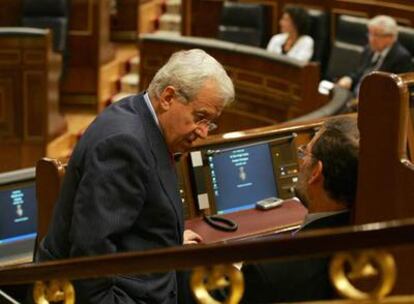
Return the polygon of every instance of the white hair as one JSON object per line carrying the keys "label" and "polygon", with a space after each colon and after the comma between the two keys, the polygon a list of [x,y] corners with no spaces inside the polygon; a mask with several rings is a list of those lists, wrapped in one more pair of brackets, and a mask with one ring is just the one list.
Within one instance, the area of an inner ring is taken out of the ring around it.
{"label": "white hair", "polygon": [[218,61],[201,49],[192,49],[177,52],[171,55],[168,61],[156,74],[149,84],[148,91],[150,95],[159,98],[163,90],[170,85],[174,87],[181,96],[185,103],[193,101],[196,97],[199,91],[207,81],[212,81],[216,84],[218,97],[222,99],[225,106],[231,103],[234,99],[234,87],[232,82],[223,67]]}
{"label": "white hair", "polygon": [[386,15],[378,15],[370,20],[368,23],[368,27],[374,26],[376,27],[380,27],[382,30],[384,34],[391,35],[397,38],[398,34],[398,26],[394,18],[391,17]]}

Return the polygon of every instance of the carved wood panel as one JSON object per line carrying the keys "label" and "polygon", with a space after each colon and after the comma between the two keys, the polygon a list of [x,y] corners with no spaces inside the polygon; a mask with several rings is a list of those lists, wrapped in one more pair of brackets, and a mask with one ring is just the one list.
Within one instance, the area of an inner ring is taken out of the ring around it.
{"label": "carved wood panel", "polygon": [[0,137],[4,138],[8,137],[9,138],[15,137],[17,132],[16,127],[16,122],[14,118],[16,110],[18,93],[14,87],[17,79],[16,73],[11,72],[9,73],[0,72]]}
{"label": "carved wood panel", "polygon": [[45,155],[48,141],[64,132],[66,128],[66,124],[59,113],[58,103],[59,99],[58,82],[61,66],[60,56],[52,53],[52,42],[50,32],[46,31],[37,35],[22,34],[14,35],[10,34],[0,36],[0,171],[4,171],[33,166],[37,160]]}
{"label": "carved wood panel", "polygon": [[46,132],[45,131],[45,106],[46,92],[45,75],[43,71],[23,71],[23,95],[24,117],[24,139],[27,140],[40,139],[44,138]]}

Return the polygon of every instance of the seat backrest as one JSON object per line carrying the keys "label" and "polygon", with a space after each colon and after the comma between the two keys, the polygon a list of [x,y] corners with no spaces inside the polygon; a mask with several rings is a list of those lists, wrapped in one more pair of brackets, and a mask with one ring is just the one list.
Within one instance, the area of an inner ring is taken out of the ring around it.
{"label": "seat backrest", "polygon": [[53,32],[54,50],[57,52],[64,53],[66,49],[68,30],[68,10],[69,12],[68,0],[23,0],[23,15],[22,24],[27,27],[44,28],[50,28]]}
{"label": "seat backrest", "polygon": [[410,27],[400,26],[399,29],[399,34],[398,39],[401,44],[411,53],[412,57],[413,67],[414,65],[414,29]]}
{"label": "seat backrest", "polygon": [[368,42],[367,35],[367,26],[369,19],[365,18],[345,15],[339,15],[336,21],[336,28],[335,41],[339,41],[347,43],[361,46],[365,46]]}
{"label": "seat backrest", "polygon": [[358,68],[360,61],[363,48],[367,43],[367,25],[369,20],[365,18],[344,15],[340,15],[336,20],[336,32],[327,66],[325,77],[326,78],[334,81],[341,77],[354,71]]}
{"label": "seat backrest", "polygon": [[314,43],[314,51],[313,56],[311,60],[316,61],[321,63],[321,73],[324,73],[328,59],[329,55],[330,47],[330,31],[329,33],[330,23],[329,14],[325,11],[310,9],[308,12],[310,19],[310,23],[309,36],[313,37]]}
{"label": "seat backrest", "polygon": [[60,190],[63,180],[66,168],[58,159],[43,158],[36,163],[36,193],[38,205],[37,228],[39,242],[46,235],[53,213],[54,206],[58,198]]}
{"label": "seat backrest", "polygon": [[337,41],[333,44],[330,56],[329,62],[326,73],[326,78],[334,81],[341,77],[350,73],[354,71],[358,68],[361,57],[364,47],[360,46]]}
{"label": "seat backrest", "polygon": [[222,10],[218,32],[218,38],[226,41],[260,47],[264,47],[268,40],[267,25],[267,17],[266,8],[264,5],[256,4],[232,2],[224,2]]}

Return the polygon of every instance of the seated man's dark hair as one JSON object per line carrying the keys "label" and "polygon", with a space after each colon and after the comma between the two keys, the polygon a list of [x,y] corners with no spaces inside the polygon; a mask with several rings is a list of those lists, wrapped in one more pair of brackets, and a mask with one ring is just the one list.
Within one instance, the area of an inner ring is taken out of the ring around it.
{"label": "seated man's dark hair", "polygon": [[312,155],[317,159],[321,161],[323,165],[324,187],[325,190],[331,198],[346,204],[348,208],[352,207],[355,203],[358,171],[359,143],[359,133],[356,118],[352,117],[343,117],[339,118],[334,118],[326,121],[322,127],[322,132],[319,138],[314,144],[312,148]]}

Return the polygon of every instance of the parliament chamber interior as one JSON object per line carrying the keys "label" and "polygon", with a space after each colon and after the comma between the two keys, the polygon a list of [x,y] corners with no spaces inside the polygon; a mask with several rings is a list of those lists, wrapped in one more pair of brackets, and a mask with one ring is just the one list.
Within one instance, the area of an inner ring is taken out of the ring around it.
{"label": "parliament chamber interior", "polygon": [[[246,272],[240,269],[261,262],[276,262],[327,257],[326,276],[331,296],[306,299],[305,290],[292,285],[297,296],[272,302],[342,303],[414,303],[413,264],[414,246],[414,15],[414,3],[410,0],[235,0],[0,0],[0,303],[77,303],[74,282],[84,279],[167,272],[174,270],[190,274],[185,284],[189,294],[177,303],[271,303],[243,297],[243,293],[252,294]],[[176,51],[201,48],[220,62],[234,84],[235,100],[215,122],[218,127],[207,138],[197,140],[190,151],[173,155],[186,229],[191,229],[202,237],[202,244],[149,249],[40,262],[34,259],[40,241],[46,236],[74,148],[96,116],[126,97],[145,91],[156,73]],[[358,120],[359,144],[355,202],[348,211],[351,219],[347,226],[299,232],[309,214],[331,212],[330,207],[322,202],[311,210],[297,198],[295,189],[301,177],[301,149],[309,144],[324,129],[324,123],[333,117]],[[411,71],[399,73],[371,69],[358,87],[358,92],[339,86],[337,80],[359,68],[369,38],[370,19],[379,15],[390,15],[398,24],[398,41],[411,55]],[[266,46],[273,35],[281,32],[281,19],[290,5],[303,7],[309,16],[308,34],[314,41],[312,58],[307,61],[268,51]],[[304,268],[295,275],[311,282],[313,277]],[[261,210],[257,203],[266,200],[274,205]],[[280,272],[280,280],[289,286],[289,275]],[[265,294],[278,293],[269,287]]]}

